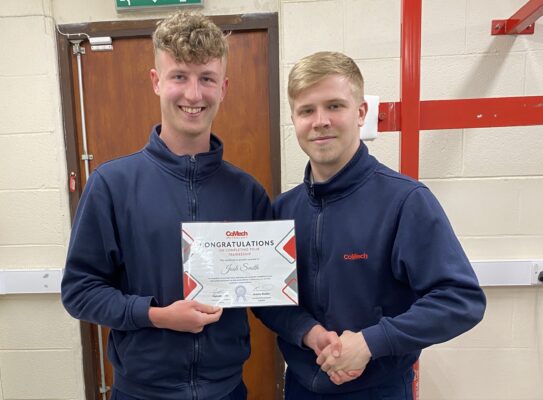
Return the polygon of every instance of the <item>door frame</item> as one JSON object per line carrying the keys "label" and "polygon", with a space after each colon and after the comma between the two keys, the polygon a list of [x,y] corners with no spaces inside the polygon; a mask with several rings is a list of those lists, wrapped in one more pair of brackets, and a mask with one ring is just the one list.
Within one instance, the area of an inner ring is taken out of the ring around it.
{"label": "door frame", "polygon": [[[70,172],[75,172],[76,186],[74,193],[69,191],[70,218],[72,222],[82,193],[80,177],[80,165],[75,113],[79,103],[74,96],[74,88],[72,78],[72,49],[69,39],[87,39],[82,32],[93,37],[108,36],[113,39],[117,38],[150,37],[160,19],[151,19],[147,20],[109,21],[58,25],[56,38],[57,42],[59,74],[65,148],[68,172],[66,183],[69,188]],[[266,30],[268,35],[268,56],[269,120],[272,182],[272,199],[281,193],[280,152],[280,122],[278,17],[277,13],[261,13],[255,14],[209,16],[223,31]],[[99,398],[99,380],[94,363],[92,343],[92,324],[81,321],[80,326],[82,342],[82,357],[86,400],[92,400]],[[274,370],[276,381],[276,399],[282,399],[283,375],[283,362],[277,361]],[[275,360],[282,360],[281,355]],[[276,352],[280,354],[276,346]]]}

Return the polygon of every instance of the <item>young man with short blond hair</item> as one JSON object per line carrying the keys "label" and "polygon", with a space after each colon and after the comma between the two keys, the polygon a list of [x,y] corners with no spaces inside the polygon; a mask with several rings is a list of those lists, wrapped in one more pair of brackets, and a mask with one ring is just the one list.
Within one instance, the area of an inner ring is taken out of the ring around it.
{"label": "young man with short blond hair", "polygon": [[[317,321],[311,328],[306,321],[297,325],[297,317],[288,314],[291,310],[277,310],[292,327],[299,326],[306,348],[298,346],[279,332],[279,344],[288,366],[285,391],[286,400],[412,400],[412,366],[425,347],[448,340],[470,329],[482,319],[486,302],[476,277],[439,203],[425,185],[388,168],[371,156],[358,134],[367,113],[362,76],[355,62],[341,53],[319,52],[302,59],[292,69],[289,76],[288,92],[294,126],[300,147],[309,157],[304,183],[278,197],[273,206],[275,219],[294,219],[296,228],[299,296],[301,307]],[[314,346],[325,329],[340,335],[340,351],[334,345]]]}

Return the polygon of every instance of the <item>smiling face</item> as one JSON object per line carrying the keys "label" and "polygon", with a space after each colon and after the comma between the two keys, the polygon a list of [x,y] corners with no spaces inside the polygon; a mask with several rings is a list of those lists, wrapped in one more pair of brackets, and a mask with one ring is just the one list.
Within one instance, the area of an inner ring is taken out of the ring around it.
{"label": "smiling face", "polygon": [[300,147],[309,157],[314,180],[320,182],[327,180],[338,172],[355,155],[360,143],[359,129],[363,124],[367,109],[367,104],[362,100],[356,100],[357,96],[353,95],[353,87],[348,78],[338,74],[334,74],[325,77],[315,84],[301,91],[292,101],[292,119]]}
{"label": "smiling face", "polygon": [[213,120],[225,95],[229,80],[225,77],[226,61],[220,58],[214,58],[203,64],[182,62],[175,59],[171,53],[161,50],[157,50],[155,58],[155,68],[151,70],[151,78],[154,91],[160,98],[162,124],[161,137],[175,153],[169,144],[173,141],[198,142],[205,147],[199,151],[207,150]]}

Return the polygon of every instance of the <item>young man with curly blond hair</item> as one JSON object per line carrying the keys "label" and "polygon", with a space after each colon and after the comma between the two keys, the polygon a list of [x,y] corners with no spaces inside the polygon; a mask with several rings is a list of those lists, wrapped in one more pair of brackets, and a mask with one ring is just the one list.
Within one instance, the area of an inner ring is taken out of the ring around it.
{"label": "young man with curly blond hair", "polygon": [[62,285],[62,300],[69,313],[76,318],[109,327],[108,355],[114,369],[113,400],[152,399],[209,399],[244,400],[248,394],[242,381],[242,366],[250,353],[249,330],[245,309],[223,309],[183,299],[180,223],[184,221],[240,221],[269,219],[271,215],[269,200],[263,188],[250,176],[222,159],[223,146],[218,137],[211,133],[211,124],[227,91],[226,67],[228,48],[226,37],[214,23],[199,13],[178,12],[160,22],[154,34],[155,66],[150,73],[153,89],[160,99],[161,123],[153,127],[148,144],[139,152],[105,163],[96,169],[89,179],[79,205],[73,227]]}

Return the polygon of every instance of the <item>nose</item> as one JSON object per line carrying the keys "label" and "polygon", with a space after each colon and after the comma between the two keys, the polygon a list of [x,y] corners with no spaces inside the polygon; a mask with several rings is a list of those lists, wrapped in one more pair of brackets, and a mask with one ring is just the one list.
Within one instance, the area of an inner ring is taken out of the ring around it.
{"label": "nose", "polygon": [[185,88],[186,89],[184,95],[184,96],[190,103],[194,104],[198,102],[202,99],[201,89],[200,84],[198,79],[190,79]]}
{"label": "nose", "polygon": [[314,115],[314,120],[312,125],[313,129],[325,129],[330,127],[330,120],[328,114],[326,111],[327,110],[317,109]]}

